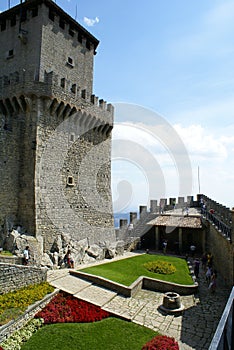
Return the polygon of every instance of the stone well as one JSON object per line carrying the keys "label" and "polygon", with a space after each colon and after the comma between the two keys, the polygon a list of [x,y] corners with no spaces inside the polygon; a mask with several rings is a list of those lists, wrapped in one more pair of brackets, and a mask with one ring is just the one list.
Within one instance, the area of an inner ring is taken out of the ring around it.
{"label": "stone well", "polygon": [[168,292],[164,294],[163,300],[163,304],[158,307],[163,311],[168,314],[174,314],[181,313],[184,309],[184,307],[181,302],[180,296],[178,293],[172,292]]}

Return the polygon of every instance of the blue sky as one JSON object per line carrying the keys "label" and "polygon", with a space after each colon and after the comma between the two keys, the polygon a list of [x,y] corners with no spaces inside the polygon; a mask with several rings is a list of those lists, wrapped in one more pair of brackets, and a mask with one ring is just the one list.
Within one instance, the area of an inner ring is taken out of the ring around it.
{"label": "blue sky", "polygon": [[[201,192],[229,207],[234,206],[234,129],[234,43],[233,39],[234,25],[234,0],[199,0],[195,1],[179,0],[99,0],[56,0],[57,4],[67,12],[81,24],[101,41],[95,57],[94,93],[116,106],[116,126],[113,133],[115,157],[112,166],[112,184],[114,207],[124,211],[133,210],[140,205],[147,205],[150,199],[183,195],[196,195],[199,191],[197,173],[199,168]],[[190,162],[192,178],[191,193],[185,193],[178,188],[178,183],[184,180],[184,169],[180,168],[179,162],[169,145],[158,133],[159,118],[165,128],[171,126],[185,146]],[[124,198],[122,208],[114,206],[122,192],[128,193],[129,199]],[[129,145],[131,152],[120,154],[123,138]],[[128,104],[140,106],[138,114],[128,109]],[[1,0],[0,11],[7,9],[9,0]],[[151,165],[147,170],[141,160],[148,158]],[[152,179],[158,184],[158,188],[151,191]],[[153,115],[148,118],[146,110],[155,113],[155,120]],[[122,111],[119,102],[124,104],[124,114]],[[21,2],[11,0],[12,6]],[[124,187],[119,191],[118,186],[120,182]],[[127,135],[123,136],[123,127]],[[142,146],[140,151],[136,146]]]}

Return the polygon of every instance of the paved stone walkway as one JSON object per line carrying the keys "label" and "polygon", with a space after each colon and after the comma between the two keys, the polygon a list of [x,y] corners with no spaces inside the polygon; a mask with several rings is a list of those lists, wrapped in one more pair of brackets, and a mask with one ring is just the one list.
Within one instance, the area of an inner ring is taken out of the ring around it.
{"label": "paved stone walkway", "polygon": [[[208,349],[228,298],[230,291],[224,287],[218,276],[217,283],[217,290],[213,295],[209,292],[206,284],[204,272],[200,271],[199,281],[199,290],[197,295],[185,296],[181,296],[181,301],[185,308],[182,315],[176,316],[163,314],[158,308],[162,303],[163,299],[163,293],[141,290],[133,297],[129,298],[119,295],[114,292],[80,279],[77,277],[69,275],[69,270],[63,269],[61,270],[53,270],[48,272],[48,281],[55,287],[73,294],[77,298],[85,300],[101,307],[105,310],[136,323],[152,329],[166,335],[174,337],[178,341],[180,346],[180,350],[204,350]],[[131,256],[131,252],[126,256]]]}

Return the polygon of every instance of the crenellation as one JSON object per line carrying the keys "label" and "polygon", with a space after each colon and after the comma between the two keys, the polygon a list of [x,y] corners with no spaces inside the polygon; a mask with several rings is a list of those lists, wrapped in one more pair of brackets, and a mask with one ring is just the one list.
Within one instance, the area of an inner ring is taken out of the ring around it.
{"label": "crenellation", "polygon": [[[43,252],[50,252],[56,241],[63,241],[64,246],[77,246],[79,240],[89,238],[90,244],[101,242],[115,242],[115,238],[111,192],[110,160],[111,152],[111,132],[113,125],[114,108],[93,94],[93,60],[98,41],[51,0],[31,0],[0,14],[0,21],[6,20],[6,28],[0,33],[2,45],[0,52],[0,61],[2,72],[0,79],[0,113],[4,122],[0,129],[0,144],[5,153],[0,155],[0,163],[5,165],[0,170],[1,201],[0,222],[2,226],[0,233],[0,245],[7,244],[7,227],[14,228],[16,224],[23,227],[23,233],[27,231],[30,236],[42,241]],[[15,22],[22,25],[21,32],[17,32],[18,26],[9,27],[8,22],[15,15]],[[27,15],[21,24],[18,16],[21,6]],[[23,43],[17,36],[26,32],[27,41]],[[6,59],[5,52],[10,59]]]}
{"label": "crenellation", "polygon": [[[90,95],[90,99],[86,96],[82,96],[82,91],[77,91],[75,94],[70,91],[70,87],[67,83],[65,91],[61,86],[58,85],[58,76],[54,72],[46,73],[44,77],[44,82],[39,82],[32,79],[33,75],[33,72],[28,71],[26,72],[16,72],[12,73],[12,76],[17,76],[17,80],[10,80],[8,76],[0,77],[0,81],[7,81],[7,86],[1,85],[0,90],[0,96],[2,101],[7,100],[7,96],[12,96],[11,99],[15,99],[24,93],[28,94],[32,94],[40,96],[41,94],[50,97],[52,91],[58,98],[60,98],[62,102],[70,100],[70,104],[82,104],[81,99],[83,102],[85,107],[90,107],[90,109],[95,109],[95,112],[99,110],[104,110],[111,120],[110,123],[112,123],[114,110],[113,106],[102,99],[98,99],[94,94]],[[2,113],[11,113],[12,111],[7,109]],[[100,115],[103,112],[99,112]]]}

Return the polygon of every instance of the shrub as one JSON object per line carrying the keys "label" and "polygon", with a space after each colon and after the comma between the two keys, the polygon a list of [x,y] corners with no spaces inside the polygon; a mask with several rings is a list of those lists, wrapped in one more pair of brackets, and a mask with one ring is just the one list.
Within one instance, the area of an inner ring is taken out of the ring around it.
{"label": "shrub", "polygon": [[[13,256],[13,254],[11,252],[3,250],[4,251],[0,252],[1,255],[4,256]],[[1,350],[1,347],[0,349]]]}
{"label": "shrub", "polygon": [[27,342],[32,335],[43,325],[43,319],[34,319],[30,321],[29,321],[23,328],[13,333],[13,335],[11,336],[5,341],[1,344],[3,347],[2,349],[0,346],[0,350],[19,350],[21,349],[21,345],[23,342]]}
{"label": "shrub", "polygon": [[43,318],[45,324],[57,323],[72,322],[93,322],[101,320],[110,316],[110,314],[99,307],[82,300],[80,300],[65,292],[61,292],[55,296],[40,312],[35,315],[36,318]]}
{"label": "shrub", "polygon": [[142,350],[179,350],[179,346],[175,339],[171,337],[160,335],[159,335],[155,337],[150,341],[148,342],[142,347]]}
{"label": "shrub", "polygon": [[26,309],[30,305],[44,298],[45,295],[54,291],[54,288],[46,282],[34,285],[28,286],[15,291],[0,295],[0,326],[8,322],[12,319],[14,319],[21,315]]}
{"label": "shrub", "polygon": [[176,270],[175,266],[172,264],[165,261],[162,261],[157,260],[149,262],[148,262],[143,265],[148,271],[160,274],[164,274],[168,275],[169,274],[173,274]]}

